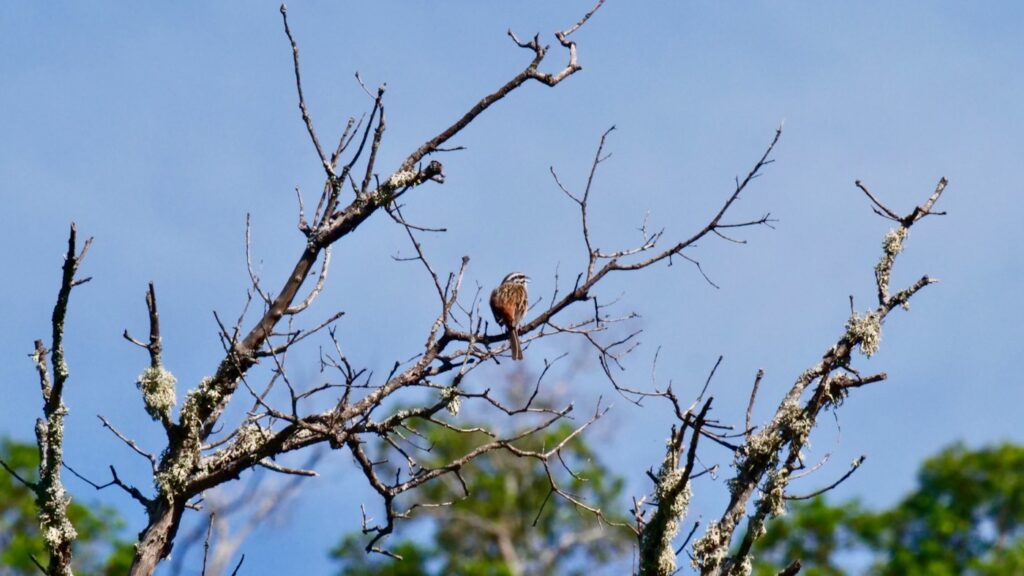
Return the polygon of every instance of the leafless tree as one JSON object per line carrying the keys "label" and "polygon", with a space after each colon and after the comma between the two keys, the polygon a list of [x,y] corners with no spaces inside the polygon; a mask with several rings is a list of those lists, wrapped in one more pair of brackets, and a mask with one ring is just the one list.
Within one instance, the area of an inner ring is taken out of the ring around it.
{"label": "leafless tree", "polygon": [[[601,9],[600,0],[578,22],[554,35],[569,61],[554,73],[540,70],[551,50],[536,36],[524,41],[509,30],[510,39],[530,57],[525,67],[431,138],[414,148],[394,171],[379,174],[377,160],[387,129],[384,87],[367,91],[369,115],[348,121],[333,151],[323,146],[304,98],[298,47],[282,5],[284,31],[290,44],[300,113],[325,177],[322,191],[311,216],[298,196],[298,229],[302,235],[293,268],[273,290],[255,272],[246,230],[251,287],[234,324],[217,319],[225,354],[211,374],[188,390],[179,405],[176,379],[164,364],[156,290],[151,283],[146,293],[150,337],[142,342],[125,331],[124,338],[149,352],[149,365],[137,379],[148,415],[161,426],[167,443],[159,455],[147,452],[102,415],[100,423],[149,463],[156,492],[150,494],[123,481],[112,466],[110,481],[95,488],[118,487],[145,508],[148,521],[137,542],[131,575],[151,574],[170,553],[187,510],[202,508],[204,495],[255,467],[297,477],[316,475],[311,467],[287,467],[274,458],[320,445],[349,453],[383,504],[383,520],[363,519],[368,551],[390,554],[384,538],[417,507],[402,508],[399,496],[443,475],[461,481],[460,469],[484,453],[500,450],[544,463],[551,481],[551,494],[603,518],[602,511],[562,490],[548,466],[558,466],[560,449],[606,413],[601,404],[561,442],[542,451],[525,449],[518,441],[567,417],[574,405],[553,408],[534,404],[540,385],[521,403],[509,405],[490,393],[468,390],[461,384],[477,368],[508,355],[508,337],[481,314],[481,291],[467,295],[463,282],[470,260],[467,255],[448,273],[431,261],[418,238],[435,230],[409,223],[400,203],[416,188],[445,182],[444,168],[436,156],[458,148],[444,147],[488,109],[532,80],[554,88],[581,69],[572,35]],[[640,574],[670,574],[676,570],[676,555],[690,542],[676,543],[694,478],[708,471],[697,469],[695,454],[702,438],[735,451],[736,475],[728,484],[732,499],[725,513],[693,545],[693,564],[704,573],[744,573],[751,544],[763,531],[764,522],[781,509],[788,479],[804,466],[800,451],[820,411],[838,405],[850,389],[885,378],[884,374],[861,376],[849,366],[854,349],[873,354],[884,318],[932,280],[926,276],[910,287],[890,295],[889,273],[910,227],[929,213],[945,186],[945,179],[926,204],[901,218],[864,189],[880,214],[899,224],[886,238],[883,256],[876,269],[878,306],[862,315],[852,313],[844,335],[826,351],[821,361],[800,375],[771,422],[757,431],[749,423],[737,438],[709,417],[712,399],[702,396],[685,409],[671,388],[646,392],[619,383],[616,373],[621,357],[635,346],[636,331],[612,337],[609,328],[632,318],[612,315],[610,302],[597,299],[597,287],[608,275],[642,270],[681,258],[704,274],[692,251],[698,242],[711,237],[732,241],[737,229],[772,225],[770,214],[732,219],[737,200],[770,163],[782,129],[777,130],[762,155],[700,229],[666,244],[663,233],[642,227],[637,245],[607,252],[593,245],[589,212],[596,172],[608,156],[604,150],[611,128],[601,138],[583,191],[572,191],[551,168],[554,183],[577,212],[585,253],[570,288],[555,286],[520,326],[524,347],[542,338],[567,335],[582,339],[594,350],[614,391],[632,400],[650,396],[668,399],[679,421],[655,480],[654,498],[635,505]],[[306,316],[329,278],[332,246],[352,234],[378,211],[403,228],[437,298],[437,315],[424,330],[423,347],[412,360],[397,361],[385,379],[376,379],[349,356],[333,327],[343,311],[317,320]],[[76,253],[76,230],[72,226],[61,286],[53,317],[50,351],[37,341],[33,358],[38,368],[46,416],[36,426],[42,462],[39,482],[31,485],[38,496],[40,521],[50,555],[46,574],[70,574],[71,545],[76,533],[64,513],[68,500],[61,482],[63,389],[69,375],[61,342],[71,289],[89,280],[75,277],[89,244]],[[488,434],[492,440],[439,467],[419,463],[416,423],[424,420],[459,432]],[[330,345],[320,364],[336,380],[304,389],[289,377],[289,350],[316,334]],[[512,435],[504,427],[461,429],[451,416],[471,401],[528,424]],[[738,549],[728,548],[756,490],[762,490]],[[223,420],[230,402],[251,406],[235,426]],[[185,541],[209,544],[217,519],[211,514],[204,536],[188,535]],[[407,390],[418,402],[397,410],[393,400]],[[270,367],[268,380],[258,385],[253,368],[258,362]],[[402,461],[397,473],[384,475],[383,459]],[[386,453],[371,450],[367,438],[381,438]],[[271,401],[271,391],[285,389],[288,402]],[[310,410],[314,398],[329,408]]]}

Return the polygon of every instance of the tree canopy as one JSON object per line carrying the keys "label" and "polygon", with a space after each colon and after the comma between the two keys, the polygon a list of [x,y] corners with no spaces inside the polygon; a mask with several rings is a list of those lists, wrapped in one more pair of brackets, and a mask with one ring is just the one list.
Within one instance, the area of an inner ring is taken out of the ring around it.
{"label": "tree canopy", "polygon": [[915,489],[892,508],[876,511],[868,510],[857,499],[831,505],[822,497],[792,505],[789,515],[769,525],[768,533],[755,546],[756,574],[774,574],[792,559],[799,558],[804,566],[802,573],[812,576],[845,574],[847,565],[866,558],[872,573],[886,575],[988,575],[1024,573],[1024,447],[1006,443],[973,451],[959,444],[946,449],[922,463]]}

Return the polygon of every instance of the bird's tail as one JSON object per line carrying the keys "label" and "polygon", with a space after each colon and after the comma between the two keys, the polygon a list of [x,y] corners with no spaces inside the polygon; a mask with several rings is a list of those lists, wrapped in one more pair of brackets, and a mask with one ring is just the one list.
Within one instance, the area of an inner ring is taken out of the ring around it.
{"label": "bird's tail", "polygon": [[508,333],[511,347],[512,360],[523,360],[523,355],[519,337],[518,331],[515,327],[508,329]]}

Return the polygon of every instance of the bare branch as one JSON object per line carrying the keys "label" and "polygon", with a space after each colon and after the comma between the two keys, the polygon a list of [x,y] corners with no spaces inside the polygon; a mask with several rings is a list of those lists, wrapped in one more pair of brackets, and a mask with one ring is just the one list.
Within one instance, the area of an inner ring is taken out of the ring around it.
{"label": "bare branch", "polygon": [[35,556],[34,554],[29,554],[29,557],[32,562],[45,576],[49,576],[50,572],[45,568]]}
{"label": "bare branch", "polygon": [[309,477],[314,477],[319,475],[316,471],[297,468],[286,467],[275,463],[267,459],[264,459],[259,462],[259,465],[270,470],[284,474]]}
{"label": "bare branch", "polygon": [[422,145],[405,159],[402,165],[402,171],[408,171],[427,155],[437,150],[442,145],[465,128],[478,116],[493,104],[503,98],[530,79],[534,79],[552,87],[582,68],[577,62],[575,42],[568,42],[565,38],[585,23],[603,3],[602,0],[575,25],[565,32],[560,32],[556,34],[562,44],[570,50],[570,60],[567,66],[557,74],[553,75],[539,72],[538,67],[546,55],[546,49],[540,46],[536,38],[531,43],[525,44],[521,43],[510,30],[509,34],[518,45],[531,48],[535,54],[530,64],[521,72],[495,91],[482,98],[474,106],[455,122],[436,136]]}
{"label": "bare branch", "polygon": [[239,561],[233,570],[231,574],[231,576],[237,576],[238,573],[245,559],[245,555],[244,554],[240,557]]}
{"label": "bare branch", "polygon": [[36,484],[28,481],[20,476],[12,467],[8,465],[6,461],[0,459],[0,467],[3,467],[10,475],[27,488],[34,491],[36,490]]}
{"label": "bare branch", "polygon": [[785,500],[808,500],[825,493],[835,488],[847,479],[862,465],[866,458],[866,455],[862,455],[851,463],[850,469],[841,477],[830,485],[806,495],[797,496],[795,495],[784,495]]}
{"label": "bare branch", "polygon": [[856,180],[855,185],[864,192],[875,206],[873,210],[875,213],[891,220],[899,222],[901,218],[895,213],[879,201],[860,180]]}
{"label": "bare branch", "polygon": [[[711,220],[701,229],[689,238],[662,252],[646,260],[626,265],[614,264],[614,270],[634,270],[646,267],[652,264],[680,253],[684,249],[693,245],[699,240],[716,229],[722,227],[721,220],[750,182],[758,176],[763,168],[774,161],[770,157],[782,134],[782,128],[778,127],[773,138],[762,156],[751,169],[743,180],[737,182],[734,192],[723,204]],[[767,219],[762,219],[745,224],[752,225],[764,223]]]}
{"label": "bare branch", "polygon": [[282,4],[280,9],[286,34],[291,45],[293,57],[294,74],[299,101],[299,106],[303,120],[312,142],[321,161],[328,178],[335,178],[334,166],[327,158],[322,148],[313,125],[313,122],[306,106],[303,92],[299,62],[299,50],[297,44],[292,35],[288,22],[286,5]]}
{"label": "bare branch", "polygon": [[152,501],[144,495],[136,488],[122,481],[113,466],[109,466],[112,477],[111,481],[101,485],[92,481],[75,470],[65,462],[63,466],[69,470],[76,477],[85,482],[95,489],[99,491],[111,486],[116,486],[120,488],[141,504],[144,508],[148,508]]}
{"label": "bare branch", "polygon": [[353,117],[350,117],[347,122],[346,126],[341,136],[337,147],[331,158],[331,164],[336,166],[339,158],[358,131],[359,127]]}
{"label": "bare branch", "polygon": [[326,281],[330,265],[331,251],[331,247],[327,246],[324,250],[324,254],[320,272],[316,284],[307,297],[301,303],[291,306],[286,310],[285,314],[290,315],[294,315],[307,309],[320,294]]}
{"label": "bare branch", "polygon": [[108,429],[118,438],[138,454],[150,461],[153,471],[155,472],[157,468],[157,457],[153,454],[142,449],[135,441],[128,438],[116,429],[106,418],[101,415],[97,415],[97,418],[102,422],[103,426]]}
{"label": "bare branch", "polygon": [[157,368],[162,365],[161,353],[162,355],[162,341],[160,333],[160,327],[154,283],[149,282],[146,297],[146,302],[149,315],[150,325],[150,335],[147,347],[151,357],[151,367]]}
{"label": "bare branch", "polygon": [[385,113],[383,102],[383,97],[386,87],[385,85],[381,85],[378,89],[377,95],[375,101],[375,108],[379,110],[378,121],[370,151],[362,184],[360,188],[360,194],[364,194],[368,193],[370,189],[371,179],[374,175],[373,171],[377,155],[386,126]]}
{"label": "bare branch", "polygon": [[764,369],[758,369],[752,389],[746,412],[745,427],[745,433],[748,443],[749,441],[753,430],[752,423],[752,414],[755,403],[758,390],[761,382],[764,376]]}
{"label": "bare branch", "polygon": [[800,560],[794,560],[784,569],[778,573],[778,576],[794,576],[799,573],[802,567]]}
{"label": "bare branch", "polygon": [[564,38],[566,38],[575,32],[586,23],[603,4],[605,0],[598,0],[596,4],[576,23],[573,26],[559,34],[561,40],[564,42]]}
{"label": "bare branch", "polygon": [[215,513],[210,513],[203,548],[203,559],[201,575],[205,576],[206,572],[209,549],[211,535],[215,517]]}

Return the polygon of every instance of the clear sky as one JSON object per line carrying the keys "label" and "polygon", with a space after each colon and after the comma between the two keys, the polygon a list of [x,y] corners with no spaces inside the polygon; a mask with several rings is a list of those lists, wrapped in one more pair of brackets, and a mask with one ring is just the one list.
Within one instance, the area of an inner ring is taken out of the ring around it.
{"label": "clear sky", "polygon": [[[566,279],[581,270],[583,250],[574,209],[553,185],[547,167],[554,165],[569,185],[580,188],[601,131],[616,124],[593,196],[593,233],[602,249],[631,244],[644,215],[671,240],[686,236],[706,221],[784,121],[785,131],[773,163],[736,206],[737,219],[772,212],[777,228],[741,231],[746,246],[708,239],[692,252],[721,289],[712,288],[691,266],[679,265],[614,277],[599,293],[606,300],[624,293],[618,311],[638,311],[644,333],[621,378],[631,386],[651,386],[651,361],[660,347],[657,379],[692,397],[720,353],[726,358],[712,387],[719,419],[740,424],[755,371],[767,371],[756,416],[763,421],[799,372],[814,363],[843,330],[851,293],[862,310],[873,300],[873,271],[887,227],[852,183],[859,178],[900,212],[924,200],[942,175],[951,181],[939,207],[950,214],[914,227],[893,278],[907,284],[926,272],[943,281],[917,295],[910,310],[890,315],[879,355],[856,362],[864,371],[886,371],[890,380],[856,391],[838,413],[841,435],[829,416],[813,438],[812,457],[833,453],[832,463],[798,487],[813,490],[841,475],[852,458],[867,453],[867,464],[836,493],[883,507],[910,489],[920,460],[951,442],[1024,441],[1020,418],[1024,393],[1015,359],[1022,346],[1021,160],[1024,154],[1024,50],[1019,31],[1024,5],[1017,2],[609,2],[576,37],[584,70],[555,89],[530,84],[488,112],[454,142],[469,150],[444,156],[448,182],[419,188],[407,197],[406,215],[415,222],[450,230],[424,242],[436,265],[447,272],[469,254],[468,285],[488,290],[510,269],[528,271],[535,294],[551,294],[556,266]],[[68,461],[99,479],[113,463],[124,477],[148,489],[145,464],[101,428],[94,415],[103,414],[149,449],[159,449],[161,434],[145,414],[133,382],[148,358],[120,338],[124,329],[145,333],[145,282],[157,282],[168,366],[179,379],[179,395],[215,368],[220,352],[212,311],[237,316],[248,283],[243,249],[245,214],[251,212],[255,253],[266,281],[283,279],[304,242],[296,227],[295,186],[312,199],[323,179],[296,106],[290,55],[276,4],[270,2],[45,4],[17,1],[0,8],[0,265],[3,271],[0,347],[0,433],[29,441],[41,404],[29,353],[34,339],[47,336],[69,221],[97,239],[82,271],[95,279],[74,292],[69,318]],[[513,46],[504,31],[547,34],[576,20],[590,1],[513,3],[445,2],[294,2],[288,11],[301,51],[308,103],[322,139],[333,141],[347,118],[369,108],[352,74],[357,70],[371,86],[387,82],[388,132],[378,166],[389,172],[413,149],[527,64],[529,54]],[[389,258],[410,251],[403,230],[380,215],[338,246],[329,286],[313,314],[347,311],[338,332],[352,358],[381,373],[417,351],[437,309],[423,269]],[[278,523],[260,528],[245,547],[247,574],[326,573],[326,549],[359,523],[359,503],[377,504],[345,454],[325,454],[322,471]],[[672,415],[661,405],[639,409],[620,399],[595,371],[585,371],[556,383],[587,414],[600,394],[615,407],[589,436],[636,496],[650,489],[643,470],[659,462]],[[99,494],[71,479],[76,498],[113,504],[128,517],[130,533],[142,528],[142,515],[133,501],[111,491]],[[694,515],[720,514],[724,486],[707,480],[697,485]],[[525,368],[536,372],[547,358],[581,347],[564,339],[528,350]],[[704,463],[729,463],[729,455],[708,445]],[[311,362],[295,372],[309,383],[322,379]],[[547,67],[562,66],[564,54],[553,48]]]}

